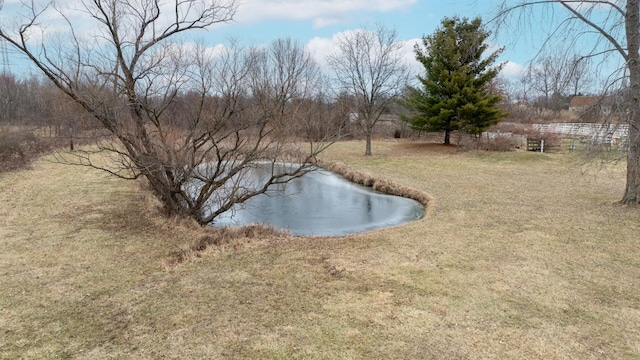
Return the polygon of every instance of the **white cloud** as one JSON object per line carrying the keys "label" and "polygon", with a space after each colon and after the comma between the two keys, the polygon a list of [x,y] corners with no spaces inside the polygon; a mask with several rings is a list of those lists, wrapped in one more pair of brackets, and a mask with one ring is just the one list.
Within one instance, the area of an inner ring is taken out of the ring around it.
{"label": "white cloud", "polygon": [[413,39],[405,40],[401,52],[402,52],[402,56],[406,63],[409,67],[412,74],[417,75],[423,73],[424,69],[421,63],[416,60],[416,56],[414,50],[414,46],[417,44],[422,44],[422,38],[415,38]]}
{"label": "white cloud", "polygon": [[328,54],[329,54],[336,49],[335,43],[336,37],[335,35],[331,38],[327,38],[315,37],[310,40],[306,45],[307,50],[312,54],[320,66],[324,68],[327,66],[326,58]]}
{"label": "white cloud", "polygon": [[338,41],[351,33],[357,32],[364,31],[363,29],[356,29],[354,30],[348,30],[340,32],[333,34],[331,38],[315,37],[310,40],[306,45],[307,50],[312,54],[320,66],[324,68],[327,66],[327,56],[338,49],[337,45]]}
{"label": "white cloud", "polygon": [[388,12],[401,9],[405,9],[418,1],[416,0],[245,0],[241,5],[237,13],[235,20],[241,23],[249,23],[264,20],[312,20],[315,27],[321,27],[336,23],[344,20],[346,15],[350,13],[366,11],[369,12]]}
{"label": "white cloud", "polygon": [[[350,33],[358,31],[363,31],[363,29],[356,29],[335,33],[331,38],[315,37],[310,40],[306,45],[307,50],[311,53],[322,68],[326,69],[327,65],[326,59],[328,55],[337,49],[337,40]],[[418,74],[423,70],[422,66],[415,58],[414,45],[421,42],[421,38],[413,38],[415,39],[401,40],[402,46],[400,52],[402,58],[409,67],[413,74]]]}
{"label": "white cloud", "polygon": [[[70,25],[77,36],[91,37],[100,41],[100,36],[105,35],[106,27],[101,23],[97,22],[91,14],[97,14],[101,17],[100,12],[92,1],[76,0],[57,1],[43,0],[36,0],[32,3],[24,0],[5,0],[5,7],[0,14],[0,20],[16,29],[24,23],[29,22],[34,13],[38,14],[38,19],[33,27],[33,37],[37,36],[36,32],[43,33],[40,37],[46,39],[49,34],[63,33],[70,34]],[[153,13],[152,7],[159,6],[160,16],[152,24],[155,31],[161,32],[171,25],[176,19],[176,4],[169,1],[159,1],[156,5],[152,2],[130,1],[119,1],[117,11],[120,17],[121,36],[130,37],[133,41],[141,24],[141,13],[148,17]],[[186,22],[195,21],[208,9],[208,1],[197,2],[181,1],[178,11],[182,21]],[[221,17],[228,15],[224,7],[238,0],[214,0],[221,8],[216,14]]]}
{"label": "white cloud", "polygon": [[338,23],[343,20],[341,19],[343,18],[331,17],[318,17],[313,20],[313,28],[320,28],[328,26],[334,24]]}
{"label": "white cloud", "polygon": [[500,75],[508,79],[520,77],[524,72],[526,69],[526,67],[517,63],[509,61],[507,61],[502,70],[500,73]]}

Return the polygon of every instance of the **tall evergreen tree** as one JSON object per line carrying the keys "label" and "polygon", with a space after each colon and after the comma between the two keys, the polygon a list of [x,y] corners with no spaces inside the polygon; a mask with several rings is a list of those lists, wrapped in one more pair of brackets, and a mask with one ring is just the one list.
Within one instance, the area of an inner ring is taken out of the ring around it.
{"label": "tall evergreen tree", "polygon": [[474,134],[479,134],[488,127],[495,124],[505,115],[497,106],[502,96],[490,93],[490,85],[500,71],[502,65],[493,66],[502,49],[496,51],[486,57],[482,56],[489,46],[485,41],[490,33],[484,29],[480,17],[471,20],[456,17],[443,19],[442,26],[431,35],[422,37],[423,48],[417,43],[414,48],[416,59],[424,66],[425,72],[423,76],[418,76],[421,87],[410,87],[402,102],[406,107],[412,111],[412,115],[404,116],[403,120],[409,123],[413,129],[429,131],[445,131],[444,143],[449,145],[451,132],[459,130]]}

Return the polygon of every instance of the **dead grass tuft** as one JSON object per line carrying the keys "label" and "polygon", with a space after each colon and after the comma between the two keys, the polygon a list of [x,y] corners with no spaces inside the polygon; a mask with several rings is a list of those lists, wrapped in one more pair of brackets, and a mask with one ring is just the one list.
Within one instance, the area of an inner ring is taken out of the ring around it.
{"label": "dead grass tuft", "polygon": [[[289,234],[285,231],[281,231],[272,226],[264,224],[251,224],[246,226],[236,227],[221,227],[203,226],[199,229],[197,238],[188,248],[175,250],[164,263],[166,267],[170,268],[203,256],[203,254],[212,252],[214,247],[219,252],[229,248],[237,250],[256,240],[265,241],[276,238],[285,237]],[[197,225],[194,221],[193,225]]]}
{"label": "dead grass tuft", "polygon": [[321,259],[322,262],[324,267],[329,274],[330,276],[338,278],[343,276],[346,270],[346,268],[345,267],[341,267],[333,263],[333,262],[330,257],[324,255]]}
{"label": "dead grass tuft", "polygon": [[376,176],[366,172],[356,171],[352,169],[343,163],[326,161],[320,161],[317,165],[337,174],[354,183],[369,187],[377,191],[390,195],[398,196],[416,200],[427,208],[433,199],[427,192],[401,185],[390,180]]}

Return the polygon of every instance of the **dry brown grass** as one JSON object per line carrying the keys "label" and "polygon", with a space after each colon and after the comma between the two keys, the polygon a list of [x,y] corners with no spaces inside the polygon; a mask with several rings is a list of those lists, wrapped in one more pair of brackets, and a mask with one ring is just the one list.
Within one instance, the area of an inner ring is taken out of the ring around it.
{"label": "dry brown grass", "polygon": [[398,196],[415,200],[428,208],[434,200],[427,192],[405,186],[382,177],[365,172],[355,170],[340,162],[330,161],[320,161],[318,165],[332,172],[337,174],[354,183],[372,188],[372,189],[386,194]]}
{"label": "dry brown grass", "polygon": [[[177,249],[165,262],[165,266],[172,267],[188,262],[206,255],[210,255],[212,251],[220,253],[229,250],[235,251],[242,247],[246,247],[251,241],[259,241],[263,239],[276,239],[286,237],[287,233],[265,224],[250,224],[250,225],[239,227],[224,227],[220,228],[210,227],[200,228],[201,235],[196,238],[189,247]],[[199,226],[195,223],[192,223],[194,227]]]}
{"label": "dry brown grass", "polygon": [[156,218],[137,184],[112,179],[92,170],[38,161],[31,170],[0,175],[0,358],[153,359],[157,358],[372,359],[493,359],[515,358],[564,359],[639,358],[640,350],[640,213],[617,204],[625,182],[621,166],[586,173],[565,154],[428,151],[434,146],[399,142],[375,142],[372,157],[362,157],[363,143],[338,143],[324,156],[327,161],[342,162],[352,169],[429,193],[436,201],[428,218],[397,227],[344,237],[304,238],[278,235],[232,240],[225,246],[210,246],[196,258],[176,266],[165,266],[177,250],[188,249],[208,233],[187,222]]}

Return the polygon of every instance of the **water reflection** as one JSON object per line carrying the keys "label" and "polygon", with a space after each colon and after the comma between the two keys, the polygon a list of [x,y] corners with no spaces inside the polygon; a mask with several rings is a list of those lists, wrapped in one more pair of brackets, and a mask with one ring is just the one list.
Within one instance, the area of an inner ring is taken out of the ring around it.
{"label": "water reflection", "polygon": [[[400,197],[383,194],[366,187],[354,184],[328,171],[319,169],[293,181],[285,186],[276,186],[266,194],[257,196],[223,214],[214,220],[214,226],[243,225],[254,223],[267,223],[288,231],[293,234],[306,236],[315,235],[320,236],[343,235],[392,226],[419,219],[424,216],[424,207],[416,201]],[[255,169],[258,178],[262,175]]]}

